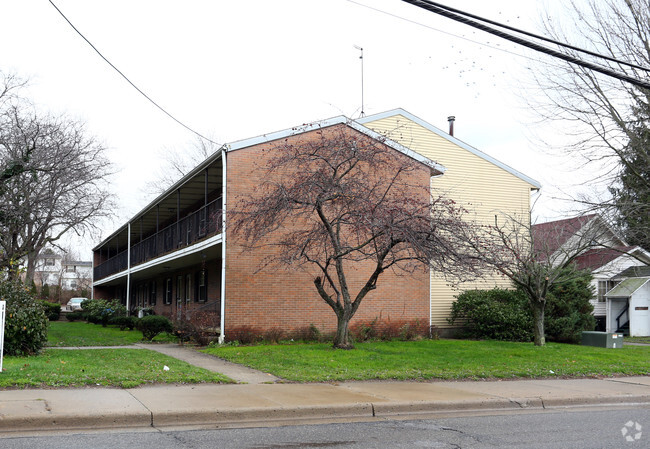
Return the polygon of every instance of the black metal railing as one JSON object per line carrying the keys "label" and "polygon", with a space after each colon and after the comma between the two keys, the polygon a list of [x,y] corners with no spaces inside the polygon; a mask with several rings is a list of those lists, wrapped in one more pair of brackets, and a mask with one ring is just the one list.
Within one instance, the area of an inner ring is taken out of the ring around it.
{"label": "black metal railing", "polygon": [[[222,224],[222,207],[221,196],[210,203],[191,213],[178,221],[171,224],[139,242],[131,245],[131,267],[146,262],[162,255],[191,245],[200,240],[221,232]],[[94,279],[98,280],[126,269],[127,265],[126,250],[94,268]]]}
{"label": "black metal railing", "polygon": [[629,322],[629,299],[628,299],[624,308],[620,314],[616,317],[616,332],[620,332],[618,331]]}

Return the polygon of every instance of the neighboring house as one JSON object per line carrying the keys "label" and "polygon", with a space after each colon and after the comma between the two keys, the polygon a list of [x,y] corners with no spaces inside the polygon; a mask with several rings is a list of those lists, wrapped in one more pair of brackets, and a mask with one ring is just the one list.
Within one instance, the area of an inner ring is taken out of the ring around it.
{"label": "neighboring house", "polygon": [[627,315],[624,322],[619,319],[620,326],[613,328],[617,317],[622,311],[620,304],[616,303],[613,308],[611,302],[607,300],[608,292],[614,288],[626,275],[620,276],[626,270],[644,264],[650,264],[650,253],[638,246],[630,246],[596,214],[582,216],[537,224],[533,228],[535,251],[546,256],[555,254],[558,258],[563,253],[570,253],[579,240],[590,240],[594,243],[592,247],[586,247],[583,252],[574,259],[577,268],[590,270],[593,275],[592,285],[594,296],[590,302],[594,307],[594,315],[598,321],[597,329],[611,332],[615,332],[624,327],[627,322]]}
{"label": "neighboring house", "polygon": [[58,286],[65,291],[77,291],[85,289],[90,289],[92,284],[92,261],[73,261],[69,260],[65,257],[55,253],[51,250],[45,250],[36,260],[34,276],[34,281],[37,286],[42,288],[46,284],[50,286]]}
{"label": "neighboring house", "polygon": [[[541,187],[537,181],[519,172],[453,136],[453,118],[450,117],[450,133],[445,132],[402,109],[397,109],[365,117],[356,121],[443,165],[446,170],[443,176],[431,178],[431,186],[434,194],[438,193],[453,199],[468,210],[471,218],[485,224],[493,224],[497,221],[502,223],[513,218],[527,225],[530,219],[531,193]],[[447,319],[456,296],[463,290],[473,288],[511,287],[510,281],[502,276],[496,274],[485,278],[480,281],[464,283],[458,286],[451,286],[440,273],[432,272],[430,297],[431,305],[430,323],[440,329],[451,328]]]}
{"label": "neighboring house", "polygon": [[633,266],[624,270],[613,278],[614,287],[605,294],[606,299],[607,317],[606,332],[612,332],[623,331],[634,337],[650,336],[650,314],[649,310],[650,304],[650,266]]}
{"label": "neighboring house", "polygon": [[[247,325],[260,329],[273,327],[296,328],[314,325],[325,331],[335,330],[334,312],[318,297],[310,274],[301,269],[289,272],[256,271],[263,258],[251,251],[244,253],[227,228],[225,233],[222,211],[232,209],[238,196],[250,193],[262,181],[265,152],[277,139],[308,139],[310,134],[332,126],[345,127],[350,134],[359,133],[377,138],[387,136],[385,143],[398,154],[405,154],[423,162],[423,171],[415,176],[434,190],[455,200],[470,210],[471,218],[493,223],[496,217],[506,216],[529,217],[531,192],[541,186],[535,181],[403,110],[399,109],[353,121],[339,117],[226,145],[199,165],[97,246],[94,250],[94,297],[99,298],[119,298],[133,310],[137,307],[153,307],[156,313],[180,319],[199,314],[211,314],[217,319],[223,335],[231,328]],[[370,292],[354,319],[426,320],[438,327],[446,327],[451,305],[460,289],[450,287],[441,274],[427,271],[404,277],[391,272],[383,274],[376,291]],[[509,286],[508,282],[496,275],[479,283],[465,284],[461,288],[478,287]]]}

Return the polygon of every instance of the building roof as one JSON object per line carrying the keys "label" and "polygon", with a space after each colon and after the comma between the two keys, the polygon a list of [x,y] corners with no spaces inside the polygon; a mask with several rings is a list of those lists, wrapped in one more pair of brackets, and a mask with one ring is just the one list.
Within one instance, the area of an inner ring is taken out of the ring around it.
{"label": "building roof", "polygon": [[142,217],[165,199],[172,196],[175,191],[190,181],[205,169],[223,157],[223,154],[256,145],[282,139],[299,134],[340,124],[344,124],[374,139],[379,140],[386,145],[429,167],[431,174],[442,174],[446,171],[442,165],[394,141],[389,139],[357,122],[344,116],[339,116],[311,123],[304,124],[283,130],[226,144],[205,159],[136,214],[92,249],[95,251],[115,237],[127,233],[128,225]]}
{"label": "building roof", "polygon": [[552,221],[533,225],[531,229],[533,240],[534,253],[542,257],[549,257],[560,248],[574,235],[588,223],[598,217],[597,213],[565,219]]}
{"label": "building roof", "polygon": [[633,266],[624,270],[620,273],[615,276],[617,278],[646,277],[650,277],[650,266]]}
{"label": "building roof", "polygon": [[620,246],[615,248],[597,248],[589,249],[579,256],[575,258],[576,268],[583,269],[595,270],[639,247],[629,246]]}
{"label": "building roof", "polygon": [[443,166],[416,152],[368,128],[359,122],[348,118],[344,116],[338,116],[332,118],[306,124],[275,132],[259,136],[238,141],[225,145],[226,150],[229,152],[259,144],[281,139],[291,136],[311,131],[341,124],[344,124],[372,138],[380,141],[390,147],[429,167],[434,173],[443,174],[445,170]]}
{"label": "building roof", "polygon": [[648,282],[650,278],[644,277],[637,278],[630,278],[623,281],[617,285],[611,290],[604,295],[609,298],[627,298],[631,296],[635,292]]}
{"label": "building roof", "polygon": [[445,132],[403,109],[398,108],[392,110],[360,118],[355,121],[364,125],[370,122],[398,115],[400,115],[414,122],[435,134],[455,144],[473,154],[495,165],[517,177],[530,184],[536,189],[541,189],[541,183],[527,176],[498,160]]}

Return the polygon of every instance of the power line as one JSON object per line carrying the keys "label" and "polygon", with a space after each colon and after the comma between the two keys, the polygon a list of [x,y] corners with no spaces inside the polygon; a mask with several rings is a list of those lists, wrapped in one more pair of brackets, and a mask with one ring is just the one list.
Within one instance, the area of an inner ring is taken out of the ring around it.
{"label": "power line", "polygon": [[456,21],[473,27],[526,47],[583,67],[629,83],[642,88],[650,89],[650,83],[628,75],[619,73],[611,69],[587,62],[580,59],[548,48],[479,23],[446,9],[426,0],[401,0],[405,2]]}
{"label": "power line", "polygon": [[350,3],[387,15],[394,18],[420,26],[440,33],[470,42],[472,43],[516,56],[529,59],[535,61],[539,60],[520,53],[513,52],[504,48],[500,48],[492,46],[486,43],[477,41],[472,39],[433,27],[429,25],[394,14],[359,2],[354,0],[345,0]]}
{"label": "power line", "polygon": [[434,6],[472,18],[506,29],[531,37],[576,51],[623,65],[634,68],[650,72],[650,68],[645,67],[625,61],[620,60],[610,56],[601,54],[546,37],[546,36],[539,35],[523,30],[485,18],[435,2],[428,0],[424,0],[424,2]]}
{"label": "power line", "polygon": [[104,56],[70,21],[60,9],[56,6],[52,0],[49,0],[50,3],[81,38],[83,38],[92,49],[138,92],[157,108],[170,118],[189,131],[201,138],[216,145],[220,145],[220,144],[204,136],[176,118],[158,104],[138,87],[121,71]]}

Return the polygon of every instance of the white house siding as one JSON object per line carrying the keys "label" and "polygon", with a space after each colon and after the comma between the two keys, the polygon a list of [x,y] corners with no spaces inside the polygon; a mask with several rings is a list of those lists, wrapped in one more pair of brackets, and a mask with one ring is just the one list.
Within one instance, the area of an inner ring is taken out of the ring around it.
{"label": "white house siding", "polygon": [[[443,165],[447,169],[443,176],[432,178],[431,183],[434,194],[441,194],[453,199],[470,211],[471,218],[488,223],[494,223],[495,219],[503,221],[505,216],[515,217],[528,224],[530,215],[530,191],[534,186],[504,169],[492,163],[401,115],[396,115],[366,123],[366,126]],[[431,276],[431,323],[441,328],[450,327],[447,321],[454,298],[460,291],[475,288],[510,287],[510,281],[498,275],[487,277],[480,282],[464,283],[457,288],[451,287],[441,274],[433,272]]]}
{"label": "white house siding", "polygon": [[606,316],[607,312],[606,302],[598,302],[597,293],[598,295],[598,282],[601,281],[609,280],[616,275],[626,269],[641,264],[638,260],[628,255],[624,254],[599,268],[592,271],[593,276],[594,278],[591,283],[596,296],[590,301],[594,308],[594,316]]}

